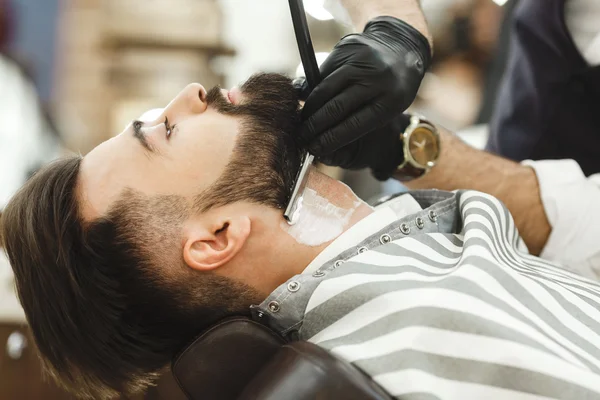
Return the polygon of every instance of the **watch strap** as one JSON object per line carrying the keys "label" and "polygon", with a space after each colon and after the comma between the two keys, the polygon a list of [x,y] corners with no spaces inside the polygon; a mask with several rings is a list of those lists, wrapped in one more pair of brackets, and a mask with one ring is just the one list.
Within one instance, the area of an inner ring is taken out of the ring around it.
{"label": "watch strap", "polygon": [[397,169],[396,173],[394,175],[398,180],[403,181],[407,181],[418,178],[424,175],[428,171],[425,169],[416,167],[410,163],[406,162],[402,167]]}

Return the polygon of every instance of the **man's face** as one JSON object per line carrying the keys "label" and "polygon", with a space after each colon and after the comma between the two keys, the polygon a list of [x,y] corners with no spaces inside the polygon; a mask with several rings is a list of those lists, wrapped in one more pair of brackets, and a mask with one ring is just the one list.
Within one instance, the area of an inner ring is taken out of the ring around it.
{"label": "man's face", "polygon": [[[80,173],[80,191],[83,202],[82,212],[85,219],[92,219],[105,214],[111,204],[126,187],[148,195],[163,194],[174,194],[189,197],[204,189],[218,178],[223,171],[232,152],[236,137],[240,129],[240,118],[222,114],[207,104],[207,92],[201,84],[190,84],[176,96],[156,119],[141,123],[135,122],[129,125],[122,133],[98,146],[85,156]],[[234,101],[241,101],[238,91],[234,91],[238,96]]]}
{"label": "man's face", "polygon": [[119,135],[103,143],[86,155],[81,167],[79,181],[79,191],[82,202],[81,212],[85,220],[90,220],[105,214],[124,189],[131,189],[146,195],[175,195],[190,198],[206,189],[220,177],[229,162],[239,134],[250,130],[255,135],[279,135],[288,129],[285,122],[293,119],[297,102],[288,79],[271,75],[256,75],[239,89],[225,90],[214,88],[208,92],[199,84],[191,84],[178,94],[161,113],[150,121],[134,121]]}

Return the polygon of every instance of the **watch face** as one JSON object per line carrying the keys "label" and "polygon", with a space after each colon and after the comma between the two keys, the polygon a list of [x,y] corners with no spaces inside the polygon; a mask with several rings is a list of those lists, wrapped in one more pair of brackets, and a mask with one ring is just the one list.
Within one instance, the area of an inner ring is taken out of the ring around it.
{"label": "watch face", "polygon": [[437,138],[433,132],[429,129],[424,127],[418,127],[410,134],[409,141],[409,151],[415,162],[424,167],[427,167],[428,163],[432,161],[436,161],[439,155],[439,146]]}

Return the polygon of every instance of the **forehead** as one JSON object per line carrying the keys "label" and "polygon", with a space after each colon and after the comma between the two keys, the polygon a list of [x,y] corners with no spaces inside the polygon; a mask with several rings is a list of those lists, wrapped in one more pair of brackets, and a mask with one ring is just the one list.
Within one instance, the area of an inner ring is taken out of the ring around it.
{"label": "forehead", "polygon": [[[152,122],[147,125],[155,125],[148,128],[147,135],[159,148],[158,153],[150,155],[133,135],[132,127],[128,126],[122,133],[102,143],[84,157],[79,174],[77,191],[82,215],[85,220],[91,220],[106,214],[110,207],[121,195],[125,189],[132,189],[147,195],[178,195],[191,198],[207,187],[219,177],[225,168],[233,150],[240,125],[237,118],[220,114],[212,109],[201,114],[168,117],[177,120],[176,133],[167,141],[165,137],[165,129],[162,123]],[[155,109],[143,114],[139,119],[145,121],[156,121],[162,115],[163,109]]]}

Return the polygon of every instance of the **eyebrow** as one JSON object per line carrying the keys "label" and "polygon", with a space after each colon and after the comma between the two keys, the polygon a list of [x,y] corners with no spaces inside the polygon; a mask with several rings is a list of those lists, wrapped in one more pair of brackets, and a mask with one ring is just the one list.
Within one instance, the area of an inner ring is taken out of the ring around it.
{"label": "eyebrow", "polygon": [[138,139],[141,145],[148,151],[152,153],[156,153],[154,148],[148,141],[146,137],[141,130],[141,129],[144,124],[143,122],[138,120],[134,120],[132,123],[133,132],[133,136],[137,139]]}

